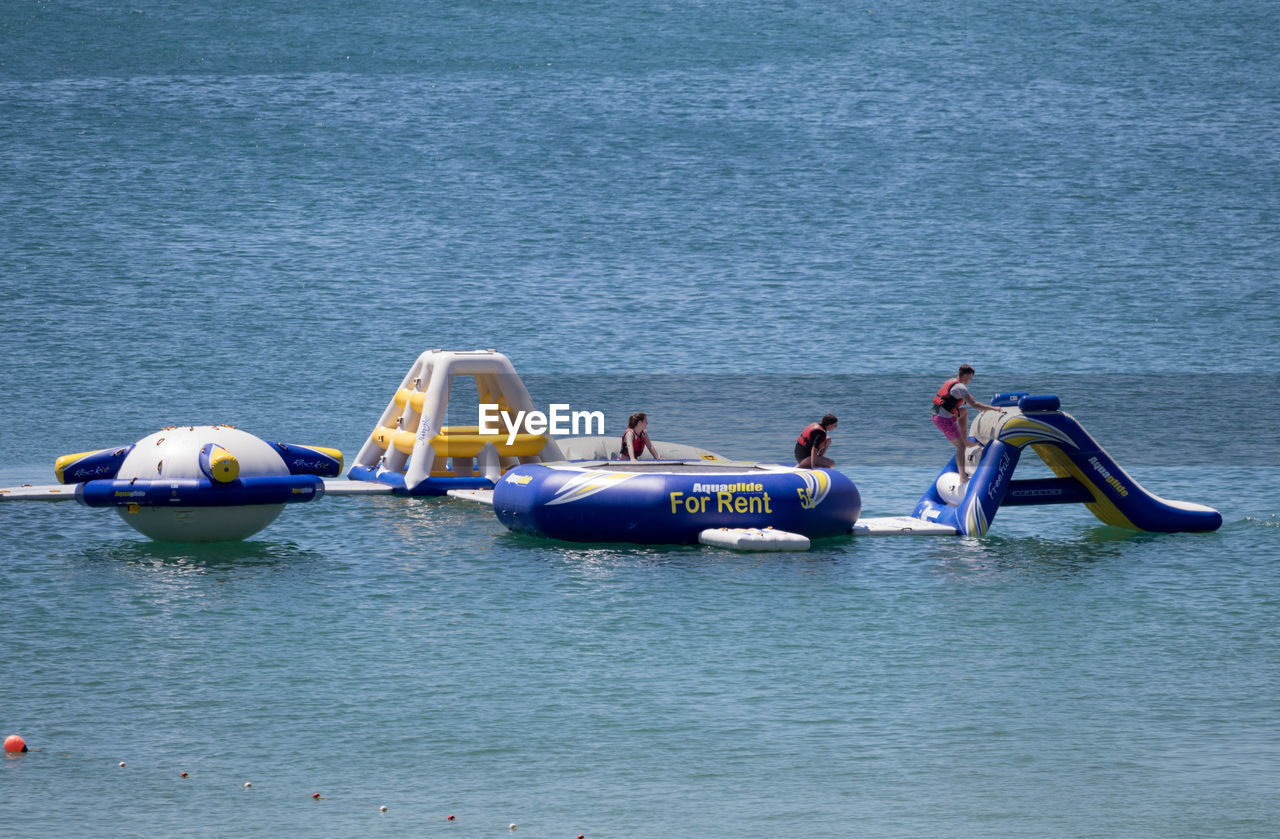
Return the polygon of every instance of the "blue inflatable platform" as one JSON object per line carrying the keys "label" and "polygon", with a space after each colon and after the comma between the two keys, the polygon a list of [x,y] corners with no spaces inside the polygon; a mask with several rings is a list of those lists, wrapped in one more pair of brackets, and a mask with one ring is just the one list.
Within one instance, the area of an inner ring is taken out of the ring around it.
{"label": "blue inflatable platform", "polygon": [[702,531],[714,528],[772,528],[815,538],[847,534],[861,511],[860,493],[848,477],[837,471],[740,462],[648,461],[579,461],[520,465],[505,473],[493,491],[493,508],[500,521],[513,531],[572,541],[671,544],[696,544]]}

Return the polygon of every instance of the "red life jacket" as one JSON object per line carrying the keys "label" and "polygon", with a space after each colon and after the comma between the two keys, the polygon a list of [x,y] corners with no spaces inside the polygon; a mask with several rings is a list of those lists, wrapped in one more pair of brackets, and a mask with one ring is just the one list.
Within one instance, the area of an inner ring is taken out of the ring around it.
{"label": "red life jacket", "polygon": [[810,446],[810,439],[814,431],[822,428],[820,423],[814,422],[806,426],[798,437],[798,444],[807,448]]}
{"label": "red life jacket", "polygon": [[953,415],[957,414],[957,407],[961,400],[951,395],[950,391],[953,386],[959,382],[958,377],[954,377],[947,380],[938,390],[933,399],[933,404],[938,405]]}
{"label": "red life jacket", "polygon": [[[647,434],[643,432],[635,432],[634,440],[635,454],[637,459],[642,456],[647,446],[648,442]],[[623,459],[630,459],[631,455],[627,448],[627,444],[624,431],[621,444],[620,457]],[[635,429],[627,429],[633,431]]]}

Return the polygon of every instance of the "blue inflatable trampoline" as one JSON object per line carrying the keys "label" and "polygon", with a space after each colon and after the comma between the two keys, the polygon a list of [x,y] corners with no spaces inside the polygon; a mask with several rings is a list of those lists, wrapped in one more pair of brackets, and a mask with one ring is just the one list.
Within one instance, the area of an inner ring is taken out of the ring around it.
{"label": "blue inflatable trampoline", "polygon": [[859,490],[848,477],[837,471],[740,462],[644,461],[593,461],[528,464],[510,469],[495,486],[492,505],[499,520],[511,530],[564,540],[668,544],[697,542],[700,532],[714,528],[773,528],[818,538],[848,533],[861,511]]}

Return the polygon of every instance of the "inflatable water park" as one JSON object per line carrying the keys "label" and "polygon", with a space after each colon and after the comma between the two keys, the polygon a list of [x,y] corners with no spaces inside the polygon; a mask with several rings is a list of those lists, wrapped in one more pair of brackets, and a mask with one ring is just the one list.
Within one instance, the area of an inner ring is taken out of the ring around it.
{"label": "inflatable water park", "polygon": [[[1223,524],[1219,511],[1200,504],[1162,499],[1133,480],[1060,404],[1057,395],[999,393],[971,425],[964,457],[968,481],[962,480],[954,453],[908,515],[861,518],[862,498],[851,478],[834,469],[734,460],[695,446],[651,440],[653,459],[622,459],[620,438],[598,435],[558,435],[549,415],[540,411],[508,358],[495,350],[453,351],[434,349],[419,355],[402,379],[344,477],[342,452],[329,447],[268,441],[227,425],[170,426],[131,444],[60,456],[53,465],[58,484],[0,488],[1,501],[76,501],[85,506],[110,508],[139,533],[162,543],[245,540],[271,524],[288,504],[316,502],[326,496],[442,496],[491,507],[498,522],[515,532],[568,542],[708,545],[739,550],[806,550],[814,540],[848,536],[906,534],[984,536],[1002,507],[1080,503],[1107,525],[1148,532],[1213,531]],[[458,378],[474,383],[478,425],[445,425],[451,395]],[[1015,479],[1015,469],[1028,447],[1055,477]]]}

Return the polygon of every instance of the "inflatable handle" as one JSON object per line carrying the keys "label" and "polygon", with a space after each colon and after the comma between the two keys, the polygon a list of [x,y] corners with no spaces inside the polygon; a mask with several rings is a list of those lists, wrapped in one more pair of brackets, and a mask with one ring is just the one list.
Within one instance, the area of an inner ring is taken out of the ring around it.
{"label": "inflatable handle", "polygon": [[1023,412],[1045,412],[1056,411],[1060,409],[1060,401],[1058,396],[1050,394],[1045,395],[1030,395],[1023,397],[1020,403],[1020,407]]}
{"label": "inflatable handle", "polygon": [[1017,392],[1008,392],[996,394],[992,401],[992,405],[998,407],[1004,407],[1015,406],[1024,398],[1029,396],[1029,392],[1023,391]]}
{"label": "inflatable handle", "polygon": [[228,483],[237,479],[240,471],[239,461],[229,451],[214,443],[207,443],[200,450],[198,461],[201,472],[208,478],[217,483]]}
{"label": "inflatable handle", "polygon": [[307,502],[323,496],[324,490],[323,479],[313,476],[249,476],[229,483],[219,483],[206,479],[109,479],[88,481],[77,486],[76,497],[83,504],[90,507],[137,506],[168,507],[216,507]]}

